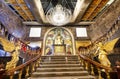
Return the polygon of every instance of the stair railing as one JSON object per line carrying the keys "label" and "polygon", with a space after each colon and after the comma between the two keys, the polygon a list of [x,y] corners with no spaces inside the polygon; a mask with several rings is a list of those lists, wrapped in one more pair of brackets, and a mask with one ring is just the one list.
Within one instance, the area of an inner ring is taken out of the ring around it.
{"label": "stair railing", "polygon": [[106,66],[99,64],[101,63],[96,62],[85,56],[81,54],[78,56],[80,57],[80,61],[84,67],[85,69],[89,71],[91,75],[95,75],[94,69],[96,66],[98,73],[98,79],[102,79],[101,72],[102,74],[102,70],[105,70],[106,76],[107,74],[107,79],[110,79],[110,74],[108,73],[112,70],[111,69],[110,67],[106,67]]}
{"label": "stair railing", "polygon": [[[9,70],[3,70],[5,71],[2,76],[8,76],[9,78],[10,79],[14,79],[14,76],[17,71],[18,75],[18,79],[22,79],[22,75],[25,75],[25,78],[29,77],[32,73],[33,72],[34,72],[39,65],[40,61],[40,58],[41,54],[37,54],[29,60],[24,63],[20,65],[15,68],[13,68]],[[1,79],[3,78],[4,79],[4,77],[0,78]],[[26,71],[25,72],[25,73],[22,72]],[[1,70],[1,72],[2,72],[2,71]]]}

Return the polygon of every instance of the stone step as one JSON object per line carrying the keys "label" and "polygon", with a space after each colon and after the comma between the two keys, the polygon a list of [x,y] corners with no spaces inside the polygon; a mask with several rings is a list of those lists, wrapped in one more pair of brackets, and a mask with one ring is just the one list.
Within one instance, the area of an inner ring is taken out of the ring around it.
{"label": "stone step", "polygon": [[86,76],[73,76],[61,77],[31,77],[27,79],[96,79],[96,78],[90,75]]}
{"label": "stone step", "polygon": [[47,55],[45,56],[40,56],[43,57],[78,57],[78,55]]}
{"label": "stone step", "polygon": [[49,59],[47,58],[56,59],[67,59],[65,58],[72,59],[78,59],[78,57],[41,57],[41,59]]}
{"label": "stone step", "polygon": [[46,59],[41,59],[42,61],[45,60],[58,61],[63,61],[70,60],[70,61],[74,60],[74,61],[79,59],[75,58],[62,58],[64,59],[58,58],[55,59],[51,58],[44,58]]}
{"label": "stone step", "polygon": [[43,59],[40,61],[67,61],[65,60],[70,61],[78,61],[78,59]]}
{"label": "stone step", "polygon": [[55,59],[67,59],[65,58],[70,59],[78,59],[78,56],[42,56],[41,59],[50,59],[48,58]]}
{"label": "stone step", "polygon": [[[33,72],[30,78],[31,79],[95,79],[94,77],[89,75],[87,70],[86,72],[83,67],[82,67],[78,58],[78,56],[74,55],[72,56],[42,56],[41,58],[40,65],[37,69],[36,72]],[[65,60],[67,59],[68,61]]]}
{"label": "stone step", "polygon": [[62,72],[43,72],[45,73],[41,72],[33,72],[32,77],[60,77],[63,76],[61,77],[68,76],[88,76],[88,72],[86,71],[76,71],[68,72],[70,71],[66,71]]}
{"label": "stone step", "polygon": [[58,61],[60,62],[56,61],[53,62],[47,61],[43,62],[40,62],[40,64],[79,64],[79,61],[66,61],[68,62],[64,61]]}
{"label": "stone step", "polygon": [[44,60],[40,62],[66,62],[70,61],[75,62],[77,61],[78,63],[78,60],[63,60],[65,61],[61,60]]}
{"label": "stone step", "polygon": [[78,61],[40,61],[43,62],[80,62]]}
{"label": "stone step", "polygon": [[84,70],[83,67],[66,67],[58,68],[60,67],[56,67],[52,68],[37,68],[37,70],[35,71],[40,72],[44,72],[42,73],[46,72],[50,72],[55,71],[56,72],[57,70],[57,72],[70,71],[83,71]]}
{"label": "stone step", "polygon": [[45,58],[49,57],[54,58],[66,58],[64,57],[73,58],[78,58],[78,56],[41,56],[41,58]]}
{"label": "stone step", "polygon": [[81,65],[79,64],[46,64],[48,65],[44,64],[42,64],[38,67],[43,68],[47,68],[48,66],[48,68],[61,67],[81,67]]}

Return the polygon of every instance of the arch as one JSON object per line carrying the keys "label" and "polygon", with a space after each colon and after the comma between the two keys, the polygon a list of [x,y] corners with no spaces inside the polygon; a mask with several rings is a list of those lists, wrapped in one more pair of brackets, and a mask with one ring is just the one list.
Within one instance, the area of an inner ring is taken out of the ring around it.
{"label": "arch", "polygon": [[43,41],[43,48],[42,55],[45,55],[45,48],[46,44],[45,46],[46,43],[45,43],[47,36],[49,32],[55,29],[59,29],[60,28],[66,30],[70,35],[72,39],[72,44],[73,52],[74,56],[76,54],[75,47],[75,42],[74,37],[70,30],[64,27],[54,27],[52,28],[51,28],[45,33]]}

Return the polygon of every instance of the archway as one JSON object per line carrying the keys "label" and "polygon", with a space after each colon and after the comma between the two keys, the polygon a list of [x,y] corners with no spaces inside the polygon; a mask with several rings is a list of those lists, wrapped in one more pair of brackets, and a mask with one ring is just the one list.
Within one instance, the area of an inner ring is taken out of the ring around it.
{"label": "archway", "polygon": [[[42,55],[72,55],[70,54],[74,55],[76,54],[75,51],[75,46],[74,37],[70,30],[64,27],[54,27],[50,29],[45,33],[43,43],[43,50]],[[58,38],[58,42],[57,40]]]}

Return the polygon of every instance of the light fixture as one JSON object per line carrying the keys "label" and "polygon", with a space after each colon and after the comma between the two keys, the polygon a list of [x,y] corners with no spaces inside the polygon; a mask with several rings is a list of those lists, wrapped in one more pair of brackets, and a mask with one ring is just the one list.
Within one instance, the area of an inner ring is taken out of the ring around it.
{"label": "light fixture", "polygon": [[67,9],[66,7],[62,7],[62,5],[58,4],[53,8],[50,8],[48,11],[46,15],[46,17],[49,23],[56,26],[61,26],[66,24],[70,22],[72,15],[71,10]]}

